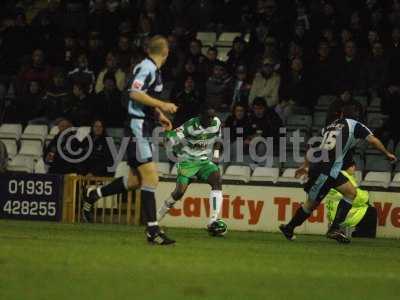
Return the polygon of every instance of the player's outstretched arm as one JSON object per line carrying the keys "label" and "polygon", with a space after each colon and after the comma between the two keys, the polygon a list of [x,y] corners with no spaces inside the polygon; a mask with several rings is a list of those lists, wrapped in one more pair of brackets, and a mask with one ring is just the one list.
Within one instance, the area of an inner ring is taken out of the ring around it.
{"label": "player's outstretched arm", "polygon": [[154,98],[143,92],[131,91],[130,94],[130,98],[135,101],[144,105],[152,107],[158,108],[162,111],[168,113],[174,113],[176,112],[178,107],[174,104],[169,102],[164,102],[155,98]]}
{"label": "player's outstretched arm", "polygon": [[378,138],[373,135],[369,135],[367,138],[368,143],[378,150],[381,151],[391,162],[397,161],[397,157],[386,149],[386,148],[383,144]]}

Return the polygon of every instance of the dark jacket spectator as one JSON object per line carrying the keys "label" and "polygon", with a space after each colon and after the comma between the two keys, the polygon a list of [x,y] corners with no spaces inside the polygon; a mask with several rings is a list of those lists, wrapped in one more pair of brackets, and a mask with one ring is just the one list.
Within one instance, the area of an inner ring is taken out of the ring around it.
{"label": "dark jacket spectator", "polygon": [[384,55],[384,51],[382,43],[377,42],[372,45],[372,54],[367,60],[365,66],[364,75],[366,78],[366,85],[372,94],[376,96],[383,87],[386,80],[388,69],[388,61]]}
{"label": "dark jacket spectator", "polygon": [[230,72],[234,72],[239,65],[248,65],[249,61],[248,60],[248,56],[247,47],[246,43],[243,38],[239,37],[236,37],[233,42],[232,47],[232,48],[228,53],[227,67]]}
{"label": "dark jacket spectator", "polygon": [[249,135],[248,131],[250,128],[249,123],[250,121],[248,117],[245,104],[238,103],[233,106],[232,110],[232,114],[228,116],[224,123],[224,128],[229,128],[230,132],[230,140],[233,144],[238,138],[243,138],[244,141]]}
{"label": "dark jacket spectator", "polygon": [[32,124],[46,124],[50,125],[52,123],[57,119],[65,116],[66,112],[69,93],[68,91],[65,74],[61,70],[57,70],[54,74],[52,81],[46,93],[43,97],[35,110],[35,114],[34,119],[29,122]]}
{"label": "dark jacket spectator", "polygon": [[189,76],[185,80],[183,88],[180,90],[172,97],[175,101],[178,107],[178,111],[176,113],[174,120],[174,125],[179,126],[191,118],[199,114],[201,110],[200,92],[196,88],[196,84],[193,78]]}
{"label": "dark jacket spectator", "polygon": [[68,73],[68,78],[70,82],[71,83],[80,82],[84,84],[89,87],[89,92],[91,92],[94,88],[95,78],[94,71],[89,68],[88,62],[88,58],[86,54],[82,52],[78,55],[76,63],[76,67]]}
{"label": "dark jacket spectator", "polygon": [[[53,174],[61,174],[78,173],[80,170],[80,164],[76,162],[70,159],[77,160],[80,158],[73,155],[70,150],[76,151],[82,146],[78,139],[73,137],[76,135],[76,131],[72,129],[72,123],[65,119],[61,119],[58,123],[59,132],[50,142],[44,151],[44,161],[49,167],[48,173]],[[66,132],[64,131],[69,130]]]}
{"label": "dark jacket spectator", "polygon": [[88,125],[90,122],[90,118],[91,114],[90,109],[91,102],[90,97],[88,93],[88,87],[84,84],[77,82],[73,84],[72,91],[68,98],[66,106],[66,115],[75,125],[80,126]]}
{"label": "dark jacket spectator", "polygon": [[354,117],[364,123],[365,115],[365,110],[360,102],[354,99],[351,89],[343,87],[340,91],[338,95],[338,99],[331,103],[332,104],[328,107],[327,118],[327,124],[329,124],[340,117],[341,111],[343,111],[344,107],[349,108],[350,106]]}
{"label": "dark jacket spectator", "polygon": [[91,104],[91,110],[93,115],[98,117],[105,121],[109,126],[114,127],[123,127],[127,115],[126,110],[127,108],[123,106],[122,99],[122,93],[118,89],[116,85],[115,77],[113,73],[106,73],[103,80],[104,89],[93,98],[93,102]]}
{"label": "dark jacket spectator", "polygon": [[40,83],[43,87],[47,86],[51,78],[52,70],[49,65],[47,65],[45,61],[44,52],[40,49],[35,49],[32,54],[32,62],[30,66],[26,69],[22,70],[17,77],[17,93],[21,93],[23,91],[26,84],[31,81],[36,81]]}
{"label": "dark jacket spectator", "polygon": [[242,65],[240,65],[236,68],[235,75],[235,79],[233,83],[233,91],[232,102],[231,107],[232,107],[236,104],[240,103],[245,106],[247,107],[251,86],[251,81],[249,77],[248,71],[246,66]]}
{"label": "dark jacket spectator", "polygon": [[229,105],[232,97],[232,89],[231,87],[233,83],[230,76],[227,72],[225,64],[219,63],[214,66],[213,74],[208,79],[206,83],[206,101],[211,105],[217,108],[223,108]]}
{"label": "dark jacket spectator", "polygon": [[100,120],[95,120],[92,126],[91,132],[82,142],[82,149],[84,149],[84,153],[88,153],[90,150],[90,155],[86,160],[82,162],[81,171],[84,174],[88,174],[96,176],[111,176],[113,172],[109,172],[108,167],[112,166],[113,162],[113,158],[108,145],[107,141],[107,137],[106,129],[103,122]]}
{"label": "dark jacket spectator", "polygon": [[36,117],[36,113],[38,108],[42,102],[43,93],[43,89],[39,81],[29,81],[21,96],[16,99],[16,105],[17,109],[18,117],[15,121],[25,124],[30,120]]}
{"label": "dark jacket spectator", "polygon": [[99,73],[102,67],[106,54],[105,50],[103,46],[103,41],[101,40],[100,33],[95,31],[91,31],[90,33],[89,31],[88,48],[87,52],[88,60],[88,64],[92,67],[95,74]]}
{"label": "dark jacket spectator", "polygon": [[352,41],[350,41],[345,44],[344,52],[345,54],[343,58],[339,61],[338,68],[339,73],[337,75],[338,80],[340,85],[345,85],[352,89],[361,89],[365,87],[361,79],[362,63],[360,58],[357,53],[357,45]]}

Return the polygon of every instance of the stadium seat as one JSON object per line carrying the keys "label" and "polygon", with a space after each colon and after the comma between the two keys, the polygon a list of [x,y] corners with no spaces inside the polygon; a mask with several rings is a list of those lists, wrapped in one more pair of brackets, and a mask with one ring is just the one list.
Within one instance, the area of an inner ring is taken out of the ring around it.
{"label": "stadium seat", "polygon": [[175,177],[178,175],[177,166],[177,164],[174,164],[171,170],[170,174]]}
{"label": "stadium seat", "polygon": [[365,170],[367,171],[384,172],[390,172],[392,168],[392,166],[388,160],[382,155],[367,155],[366,158]]}
{"label": "stadium seat", "polygon": [[285,169],[282,175],[278,177],[278,182],[285,183],[299,183],[299,185],[302,181],[302,179],[299,179],[295,178],[295,173],[296,169],[294,168],[288,168],[290,169]]}
{"label": "stadium seat", "polygon": [[18,149],[16,140],[10,140],[4,139],[6,140],[1,140],[4,144],[7,150],[8,157],[11,158],[17,155],[17,153]]}
{"label": "stadium seat", "polygon": [[387,116],[380,113],[368,113],[367,116],[367,125],[372,129],[381,128],[387,118]]}
{"label": "stadium seat", "polygon": [[271,182],[276,183],[278,179],[279,175],[279,168],[258,167],[256,167],[251,177],[251,181],[256,181]]}
{"label": "stadium seat", "polygon": [[293,153],[291,152],[287,152],[286,155],[286,159],[287,160],[283,161],[283,168],[286,169],[295,169],[299,167],[304,161],[304,154],[300,154],[301,161],[296,161],[293,156]]}
{"label": "stadium seat", "polygon": [[79,141],[83,141],[90,133],[91,129],[91,127],[87,126],[81,126],[83,127],[79,127],[77,131],[76,136]]}
{"label": "stadium seat", "polygon": [[316,110],[321,111],[326,111],[331,103],[336,99],[336,96],[332,95],[323,95],[318,99],[317,104],[315,108]]}
{"label": "stadium seat", "polygon": [[396,173],[394,176],[394,177],[391,183],[390,182],[390,187],[400,187],[400,173]]}
{"label": "stadium seat", "polygon": [[310,115],[291,115],[287,120],[287,126],[286,126],[288,130],[294,130],[298,129],[303,130],[301,129],[308,130],[312,125],[312,116]]}
{"label": "stadium seat", "polygon": [[10,139],[19,140],[21,136],[22,132],[22,125],[20,124],[11,124],[5,123],[0,126],[0,138],[3,139]]}
{"label": "stadium seat", "polygon": [[200,40],[202,42],[203,46],[207,45],[208,46],[213,46],[215,43],[217,39],[217,34],[214,32],[198,32],[196,36],[196,38]]}
{"label": "stadium seat", "polygon": [[35,157],[37,158],[42,157],[43,153],[43,148],[42,143],[41,141],[31,140],[22,140],[21,142],[21,146],[20,150],[18,154],[21,155]]}
{"label": "stadium seat", "polygon": [[169,177],[170,173],[170,164],[167,162],[159,162],[157,165],[158,169],[158,173],[160,177]]}
{"label": "stadium seat", "polygon": [[39,140],[43,143],[48,134],[48,127],[45,125],[28,125],[25,129],[21,137],[22,139],[29,140]]}
{"label": "stadium seat", "polygon": [[314,112],[313,117],[313,124],[312,122],[313,128],[318,129],[323,128],[325,126],[327,114],[326,112]]}
{"label": "stadium seat", "polygon": [[360,184],[362,181],[362,171],[357,170],[357,172],[356,170],[354,176],[355,178],[357,183]]}
{"label": "stadium seat", "polygon": [[356,167],[357,170],[364,170],[365,166],[364,160],[362,159],[361,155],[356,154],[356,155],[353,156],[353,157]]}
{"label": "stadium seat", "polygon": [[389,185],[391,181],[391,173],[389,172],[368,172],[365,177],[363,181],[361,183],[362,186],[374,186],[387,188]]}
{"label": "stadium seat", "polygon": [[396,172],[400,172],[400,162],[399,160],[396,164],[394,171]]}
{"label": "stadium seat", "polygon": [[58,126],[53,126],[50,130],[49,134],[47,135],[46,140],[51,140],[59,133],[59,129]]}
{"label": "stadium seat", "polygon": [[33,172],[36,174],[46,174],[48,171],[48,169],[42,158],[39,158],[35,164],[34,163],[34,168]]}
{"label": "stadium seat", "polygon": [[395,147],[394,152],[397,157],[400,158],[400,141]]}
{"label": "stadium seat", "polygon": [[230,165],[227,168],[224,175],[223,174],[223,179],[228,180],[237,180],[242,181],[247,183],[250,179],[251,170],[249,166]]}
{"label": "stadium seat", "polygon": [[125,176],[128,174],[129,174],[130,167],[128,165],[126,161],[122,161],[118,163],[115,173],[114,177],[116,178],[120,177]]}
{"label": "stadium seat", "polygon": [[241,33],[239,32],[224,32],[220,34],[216,42],[216,46],[223,47],[228,47],[232,46],[232,44],[235,38],[241,36]]}
{"label": "stadium seat", "polygon": [[231,48],[225,47],[218,47],[218,59],[225,62],[226,61],[228,60],[228,53],[230,52]]}
{"label": "stadium seat", "polygon": [[267,159],[263,161],[258,163],[259,166],[262,167],[275,168],[279,168],[281,164],[280,161],[279,157],[268,157]]}
{"label": "stadium seat", "polygon": [[373,98],[369,105],[366,106],[366,110],[368,113],[373,112],[381,112],[381,98],[376,97],[374,98]]}
{"label": "stadium seat", "polygon": [[8,164],[7,169],[9,171],[19,172],[23,172],[32,173],[34,168],[35,159],[32,157],[22,155],[18,155],[13,158],[12,158]]}
{"label": "stadium seat", "polygon": [[353,96],[353,99],[361,104],[365,110],[368,106],[368,97],[364,96]]}

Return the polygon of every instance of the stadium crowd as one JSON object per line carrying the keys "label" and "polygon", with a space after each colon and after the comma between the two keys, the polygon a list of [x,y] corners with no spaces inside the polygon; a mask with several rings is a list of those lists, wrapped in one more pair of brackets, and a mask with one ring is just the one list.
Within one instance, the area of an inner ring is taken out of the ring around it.
{"label": "stadium crowd", "polygon": [[[279,137],[279,130],[293,114],[313,114],[321,96],[332,95],[336,99],[332,105],[352,105],[359,113],[360,119],[366,121],[366,107],[375,99],[381,99],[379,110],[388,116],[376,132],[386,141],[393,140],[396,145],[400,139],[400,120],[397,115],[400,108],[400,2],[396,0],[257,0],[251,1],[227,0],[223,1],[209,0],[94,0],[90,1],[64,0],[43,1],[1,1],[0,8],[0,95],[2,108],[1,123],[43,124],[52,126],[67,118],[75,126],[97,125],[101,127],[124,127],[127,120],[126,107],[122,96],[126,81],[135,66],[146,54],[146,44],[151,35],[164,34],[170,42],[170,56],[162,70],[164,85],[163,98],[176,103],[179,107],[173,123],[177,125],[198,113],[205,101],[218,108],[226,127],[233,129],[232,141],[237,137],[236,129],[240,127],[246,145],[256,136]],[[216,32],[218,36],[225,32],[241,32],[230,44],[226,57],[220,54],[224,47],[204,44],[197,37],[197,32]]]}

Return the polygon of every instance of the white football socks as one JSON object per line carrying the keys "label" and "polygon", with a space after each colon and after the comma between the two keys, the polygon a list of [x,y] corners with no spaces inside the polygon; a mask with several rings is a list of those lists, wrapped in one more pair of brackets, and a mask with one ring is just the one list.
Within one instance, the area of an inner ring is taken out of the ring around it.
{"label": "white football socks", "polygon": [[210,194],[210,201],[211,213],[209,223],[210,224],[218,219],[218,217],[220,213],[223,201],[223,195],[221,190],[212,190]]}
{"label": "white football socks", "polygon": [[157,220],[160,221],[163,219],[170,209],[171,208],[175,205],[176,201],[170,195],[168,199],[164,201],[164,203],[159,209],[157,213]]}

